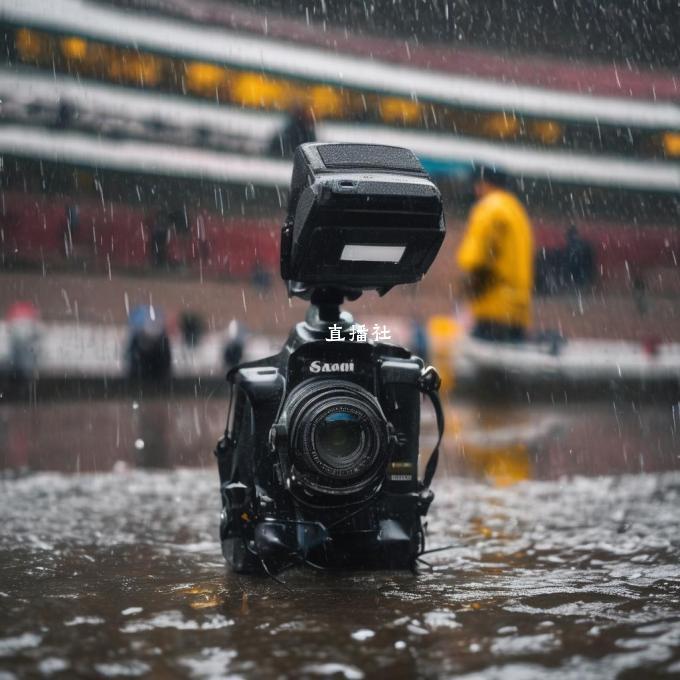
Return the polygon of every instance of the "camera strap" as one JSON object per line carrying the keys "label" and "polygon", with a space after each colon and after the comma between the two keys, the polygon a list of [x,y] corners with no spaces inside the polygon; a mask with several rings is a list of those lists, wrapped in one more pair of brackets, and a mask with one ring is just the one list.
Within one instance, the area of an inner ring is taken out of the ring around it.
{"label": "camera strap", "polygon": [[435,446],[426,465],[423,480],[423,488],[429,488],[437,468],[439,456],[439,450],[444,432],[444,414],[442,405],[438,391],[441,384],[441,380],[436,370],[431,366],[429,366],[422,371],[418,385],[421,392],[427,395],[430,399],[434,408],[438,433],[437,441]]}
{"label": "camera strap", "polygon": [[444,432],[444,414],[443,409],[439,395],[437,391],[434,390],[425,392],[429,397],[434,408],[438,432],[437,442],[426,465],[423,480],[423,484],[426,489],[430,486],[438,465],[439,453],[440,446]]}

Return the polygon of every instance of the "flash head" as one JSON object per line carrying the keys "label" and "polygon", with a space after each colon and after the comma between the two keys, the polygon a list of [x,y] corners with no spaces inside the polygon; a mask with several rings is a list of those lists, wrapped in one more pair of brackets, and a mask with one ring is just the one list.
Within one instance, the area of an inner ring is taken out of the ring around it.
{"label": "flash head", "polygon": [[291,294],[306,298],[316,289],[331,289],[340,291],[349,298],[355,298],[364,290],[377,290],[382,294],[394,286],[419,281],[433,261],[443,241],[445,229],[441,196],[413,152],[405,148],[381,145],[308,143],[298,147],[295,152],[287,215],[281,234],[281,273]]}

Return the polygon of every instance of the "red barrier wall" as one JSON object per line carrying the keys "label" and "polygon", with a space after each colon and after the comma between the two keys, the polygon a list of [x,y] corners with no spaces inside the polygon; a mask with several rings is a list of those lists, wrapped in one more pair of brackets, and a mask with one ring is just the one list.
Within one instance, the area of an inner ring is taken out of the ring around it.
{"label": "red barrier wall", "polygon": [[[138,207],[90,199],[74,202],[61,198],[6,191],[0,197],[0,256],[4,263],[17,262],[63,264],[83,262],[100,269],[113,268],[147,269],[152,266],[151,228],[158,216],[158,209]],[[188,214],[189,231],[170,229],[167,250],[168,266],[202,273],[207,277],[242,278],[251,276],[259,269],[274,272],[278,269],[279,224],[278,220],[225,217],[201,209]],[[651,267],[676,267],[680,254],[680,230],[672,227],[637,226],[614,223],[583,223],[578,224],[579,234],[594,246],[598,271],[604,280]],[[565,224],[538,219],[535,223],[536,248],[554,248],[565,245]],[[69,238],[67,209],[77,207],[78,218]]]}
{"label": "red barrier wall", "polygon": [[[15,192],[4,192],[0,215],[0,256],[4,262],[15,262],[67,264],[69,260],[90,262],[100,267],[147,268],[152,265],[151,229],[158,215],[158,210],[148,210],[123,204],[105,203],[90,199],[76,202]],[[278,265],[278,222],[243,218],[225,218],[206,211],[195,211],[188,215],[188,232],[170,228],[167,249],[167,260],[170,267],[200,268],[209,276],[238,278],[250,275],[259,268],[273,271]],[[68,210],[75,211],[79,215],[69,230]]]}

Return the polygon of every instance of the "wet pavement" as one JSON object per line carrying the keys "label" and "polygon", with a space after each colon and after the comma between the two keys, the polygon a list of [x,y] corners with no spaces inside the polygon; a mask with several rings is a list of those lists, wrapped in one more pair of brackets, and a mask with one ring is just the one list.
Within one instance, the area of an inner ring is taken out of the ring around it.
{"label": "wet pavement", "polygon": [[[264,577],[239,577],[226,571],[217,543],[218,487],[210,449],[223,424],[225,402],[173,399],[142,402],[15,404],[0,408],[0,464],[4,470],[0,490],[0,679],[29,676],[72,677],[317,677],[358,679],[376,677],[630,678],[680,674],[680,411],[678,405],[593,403],[505,406],[449,405],[445,454],[435,487],[436,499],[429,520],[429,548],[452,545],[453,549],[428,555],[419,573],[321,573],[305,570],[285,572],[285,586]],[[424,446],[432,442],[432,424],[427,413]]]}

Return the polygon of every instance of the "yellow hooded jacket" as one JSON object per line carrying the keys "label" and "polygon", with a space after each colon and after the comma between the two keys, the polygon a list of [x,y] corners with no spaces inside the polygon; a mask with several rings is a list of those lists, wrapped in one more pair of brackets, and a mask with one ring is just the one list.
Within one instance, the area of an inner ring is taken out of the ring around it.
{"label": "yellow hooded jacket", "polygon": [[483,268],[490,274],[488,286],[471,302],[471,309],[476,321],[486,321],[527,328],[531,321],[531,303],[533,284],[533,239],[531,223],[521,202],[512,193],[499,189],[494,189],[477,202],[470,214],[466,233],[457,253],[457,263],[462,270],[469,273]]}

